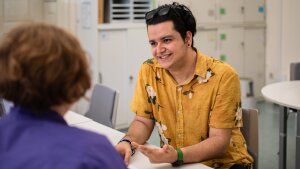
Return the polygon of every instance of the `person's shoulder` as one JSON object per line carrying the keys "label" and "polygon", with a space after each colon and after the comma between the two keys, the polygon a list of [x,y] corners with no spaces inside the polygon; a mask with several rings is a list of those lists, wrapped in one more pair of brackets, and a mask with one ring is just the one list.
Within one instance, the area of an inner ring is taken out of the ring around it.
{"label": "person's shoulder", "polygon": [[159,65],[157,61],[153,58],[150,58],[146,60],[142,63],[144,64],[141,64],[140,69],[140,71],[144,74],[146,73],[147,74],[151,72],[152,72],[158,68],[159,68]]}
{"label": "person's shoulder", "polygon": [[157,64],[154,58],[150,58],[146,60],[145,60],[141,66],[142,68],[146,68],[155,67],[156,63]]}
{"label": "person's shoulder", "polygon": [[150,65],[154,65],[155,63],[155,62],[154,58],[150,58],[146,60],[142,63],[145,64]]}

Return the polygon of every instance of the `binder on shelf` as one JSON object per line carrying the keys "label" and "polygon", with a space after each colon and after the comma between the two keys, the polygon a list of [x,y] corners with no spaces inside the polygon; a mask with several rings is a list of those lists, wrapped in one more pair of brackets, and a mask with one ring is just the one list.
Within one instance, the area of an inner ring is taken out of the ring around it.
{"label": "binder on shelf", "polygon": [[104,22],[104,0],[98,0],[98,24],[100,24]]}

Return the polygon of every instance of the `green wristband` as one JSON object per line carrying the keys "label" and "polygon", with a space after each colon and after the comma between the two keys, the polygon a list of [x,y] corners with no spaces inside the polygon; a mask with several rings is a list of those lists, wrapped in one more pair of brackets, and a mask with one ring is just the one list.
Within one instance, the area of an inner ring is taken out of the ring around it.
{"label": "green wristband", "polygon": [[177,153],[178,157],[177,161],[178,160],[182,160],[183,162],[183,153],[180,148],[176,148]]}
{"label": "green wristband", "polygon": [[172,164],[173,167],[177,167],[180,166],[184,164],[183,161],[183,153],[180,148],[176,148],[177,154],[177,160],[174,162]]}

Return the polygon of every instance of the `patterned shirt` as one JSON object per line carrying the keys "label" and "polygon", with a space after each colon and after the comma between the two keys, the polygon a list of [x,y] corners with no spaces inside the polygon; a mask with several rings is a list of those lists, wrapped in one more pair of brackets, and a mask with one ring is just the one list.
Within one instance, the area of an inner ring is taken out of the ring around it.
{"label": "patterned shirt", "polygon": [[178,84],[167,70],[161,67],[157,60],[153,59],[147,60],[141,67],[138,78],[135,93],[131,104],[131,108],[138,116],[153,119],[160,135],[161,145],[165,144],[169,144],[176,148],[180,148],[197,144],[209,137],[209,128],[232,128],[231,138],[227,153],[222,158],[210,160],[203,163],[214,168],[229,168],[234,164],[240,164],[250,166],[254,159],[248,154],[245,140],[240,130],[242,126],[242,116],[240,94],[240,84],[238,76],[234,69],[227,64],[205,55],[197,51],[197,62],[193,77],[181,84]]}

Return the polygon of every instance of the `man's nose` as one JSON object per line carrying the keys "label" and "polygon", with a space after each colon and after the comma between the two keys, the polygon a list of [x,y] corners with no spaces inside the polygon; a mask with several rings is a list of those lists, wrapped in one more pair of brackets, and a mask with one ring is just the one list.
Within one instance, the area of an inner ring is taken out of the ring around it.
{"label": "man's nose", "polygon": [[157,53],[161,53],[165,51],[165,47],[164,44],[160,43],[159,42],[156,49]]}

